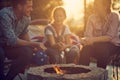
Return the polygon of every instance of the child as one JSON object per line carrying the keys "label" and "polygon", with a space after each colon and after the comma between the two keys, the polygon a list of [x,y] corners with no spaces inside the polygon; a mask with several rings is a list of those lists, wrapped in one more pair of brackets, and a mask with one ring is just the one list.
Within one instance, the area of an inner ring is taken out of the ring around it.
{"label": "child", "polygon": [[77,46],[73,47],[72,48],[72,43],[70,38],[71,36],[71,30],[70,32],[69,27],[64,24],[64,22],[67,16],[66,15],[65,9],[59,6],[59,7],[54,8],[53,12],[52,13],[52,22],[49,24],[48,25],[45,29],[45,34],[47,46],[48,48],[47,53],[50,58],[50,63],[75,63],[75,61],[79,55],[79,48]]}

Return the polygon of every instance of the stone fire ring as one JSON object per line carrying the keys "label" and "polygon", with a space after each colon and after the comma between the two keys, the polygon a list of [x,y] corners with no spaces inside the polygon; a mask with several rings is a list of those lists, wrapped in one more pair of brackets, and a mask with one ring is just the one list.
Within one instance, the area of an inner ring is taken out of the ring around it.
{"label": "stone fire ring", "polygon": [[86,69],[87,69],[91,70],[87,73],[82,73],[78,74],[80,73],[76,74],[64,74],[62,75],[54,73],[50,73],[44,72],[44,69],[53,67],[54,63],[53,65],[47,65],[36,67],[30,68],[27,73],[28,76],[32,76],[31,75],[35,77],[35,76],[39,76],[43,78],[46,78],[47,80],[52,79],[52,78],[56,80],[57,78],[57,80],[61,78],[61,79],[72,80],[107,80],[108,74],[107,70],[100,68],[94,67],[90,67],[81,65],[69,64],[57,64],[57,66],[62,67],[78,67]]}

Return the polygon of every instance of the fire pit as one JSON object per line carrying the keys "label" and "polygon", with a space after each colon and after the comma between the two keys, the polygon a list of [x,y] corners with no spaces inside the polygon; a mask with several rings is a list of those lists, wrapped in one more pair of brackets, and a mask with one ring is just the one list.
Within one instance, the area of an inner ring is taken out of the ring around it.
{"label": "fire pit", "polygon": [[[107,74],[108,76],[107,71],[108,70],[106,70],[99,68],[85,66],[81,65],[69,64],[59,64],[55,65],[47,65],[36,67],[30,68],[27,73],[27,80],[107,80]],[[58,68],[57,69],[57,70],[54,69]],[[59,72],[56,72],[57,71]]]}

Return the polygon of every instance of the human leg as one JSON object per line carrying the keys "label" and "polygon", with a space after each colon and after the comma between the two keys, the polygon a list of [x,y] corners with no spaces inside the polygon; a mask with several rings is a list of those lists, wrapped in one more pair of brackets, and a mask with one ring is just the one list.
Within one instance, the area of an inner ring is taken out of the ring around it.
{"label": "human leg", "polygon": [[102,68],[106,69],[106,67],[110,60],[110,57],[115,53],[117,53],[118,49],[118,47],[113,44],[109,42],[101,42],[99,43],[95,43],[94,46],[95,51],[96,49],[94,56],[97,60],[97,66]]}
{"label": "human leg", "polygon": [[79,64],[82,65],[87,65],[88,66],[90,62],[90,58],[92,55],[91,54],[93,53],[93,49],[92,46],[94,45],[87,45],[85,46],[84,46],[80,52]]}
{"label": "human leg", "polygon": [[5,57],[3,48],[1,46],[0,49],[0,80],[4,80],[5,76],[4,75],[4,61]]}
{"label": "human leg", "polygon": [[29,47],[23,46],[25,47],[7,47],[3,48],[5,49],[6,56],[11,59],[13,60],[13,62],[11,66],[9,71],[8,72],[6,76],[6,80],[13,80],[16,75],[25,69],[25,66],[30,63],[30,60],[31,62],[33,52],[31,48]]}
{"label": "human leg", "polygon": [[53,64],[57,63],[55,64],[60,63],[60,57],[61,59],[60,54],[57,50],[56,50],[52,48],[48,48],[46,51],[47,56],[48,54],[50,64]]}
{"label": "human leg", "polygon": [[66,63],[73,63],[78,64],[79,54],[80,56],[80,50],[78,46],[75,45],[71,47],[69,52],[66,53]]}

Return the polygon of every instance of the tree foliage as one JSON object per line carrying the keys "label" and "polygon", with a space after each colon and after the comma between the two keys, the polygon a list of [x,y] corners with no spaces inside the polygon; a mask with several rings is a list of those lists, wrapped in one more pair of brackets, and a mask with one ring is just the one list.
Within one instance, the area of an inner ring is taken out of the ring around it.
{"label": "tree foliage", "polygon": [[[62,0],[33,0],[33,11],[31,15],[32,17],[32,19],[47,18],[50,18],[51,12],[54,7],[62,5]],[[0,0],[0,9],[2,9],[2,8],[7,6],[11,6],[12,2],[11,4],[11,0]]]}
{"label": "tree foliage", "polygon": [[50,18],[52,9],[57,6],[63,5],[62,4],[62,0],[33,0],[33,5],[34,3],[32,15],[32,19],[46,18],[48,18],[46,19]]}

